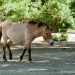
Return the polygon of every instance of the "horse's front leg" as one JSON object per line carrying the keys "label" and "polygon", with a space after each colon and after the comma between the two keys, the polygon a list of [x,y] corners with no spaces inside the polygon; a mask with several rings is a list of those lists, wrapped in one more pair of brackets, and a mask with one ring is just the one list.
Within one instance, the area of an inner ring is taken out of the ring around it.
{"label": "horse's front leg", "polygon": [[3,46],[3,57],[4,61],[7,61],[6,54],[6,46]]}

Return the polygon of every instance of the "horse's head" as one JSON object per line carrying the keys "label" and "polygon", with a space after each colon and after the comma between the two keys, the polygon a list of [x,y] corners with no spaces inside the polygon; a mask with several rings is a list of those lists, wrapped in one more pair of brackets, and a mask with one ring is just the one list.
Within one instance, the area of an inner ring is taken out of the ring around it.
{"label": "horse's head", "polygon": [[47,40],[51,39],[52,38],[51,31],[45,26],[43,29],[43,33],[42,34],[44,39]]}
{"label": "horse's head", "polygon": [[28,22],[30,27],[30,29],[31,27],[35,37],[42,36],[44,36],[42,37],[46,40],[45,41],[49,42],[50,39],[52,39],[52,31],[51,27],[48,27],[50,26],[42,22],[34,21],[30,21]]}
{"label": "horse's head", "polygon": [[[52,28],[51,28],[47,25],[45,23],[42,27],[41,32],[42,35],[45,40],[45,41],[49,42],[52,38]],[[52,44],[54,43],[52,42],[51,42]]]}

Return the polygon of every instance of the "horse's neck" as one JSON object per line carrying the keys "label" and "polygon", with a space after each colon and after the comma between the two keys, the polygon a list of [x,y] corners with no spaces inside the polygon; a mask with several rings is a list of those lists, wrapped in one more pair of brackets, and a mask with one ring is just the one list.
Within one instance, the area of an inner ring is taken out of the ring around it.
{"label": "horse's neck", "polygon": [[42,36],[40,31],[38,30],[34,30],[32,33],[32,38],[34,39],[38,37]]}
{"label": "horse's neck", "polygon": [[32,40],[33,40],[38,37],[41,36],[40,30],[35,26],[37,25],[29,25],[27,26],[29,31],[30,31],[30,33],[32,36]]}

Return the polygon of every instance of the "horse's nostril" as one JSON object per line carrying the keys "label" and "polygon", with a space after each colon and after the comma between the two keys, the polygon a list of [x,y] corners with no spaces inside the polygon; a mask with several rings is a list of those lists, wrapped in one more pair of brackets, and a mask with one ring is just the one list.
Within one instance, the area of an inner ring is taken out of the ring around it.
{"label": "horse's nostril", "polygon": [[54,41],[52,40],[50,40],[49,43],[49,45],[53,46],[54,45]]}
{"label": "horse's nostril", "polygon": [[53,46],[54,44],[54,42],[51,42],[50,45]]}

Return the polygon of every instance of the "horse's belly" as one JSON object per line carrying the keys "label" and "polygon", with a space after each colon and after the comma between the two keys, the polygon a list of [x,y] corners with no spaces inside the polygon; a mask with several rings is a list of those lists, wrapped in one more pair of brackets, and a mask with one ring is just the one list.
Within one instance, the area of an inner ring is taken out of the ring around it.
{"label": "horse's belly", "polygon": [[11,29],[7,31],[8,38],[15,44],[19,43],[17,44],[21,43],[20,44],[24,42],[25,42],[25,29],[21,28],[20,29],[18,28],[16,29]]}
{"label": "horse's belly", "polygon": [[[24,42],[24,35],[22,35],[23,33],[22,34],[17,33],[17,34],[14,34],[13,37],[11,33],[9,34],[9,38],[13,43],[20,43],[20,42]],[[11,36],[12,36],[12,37]]]}

